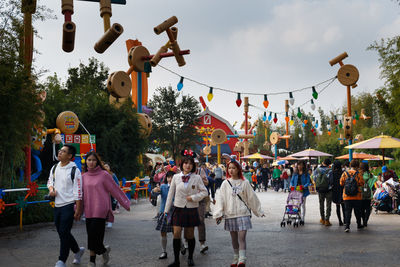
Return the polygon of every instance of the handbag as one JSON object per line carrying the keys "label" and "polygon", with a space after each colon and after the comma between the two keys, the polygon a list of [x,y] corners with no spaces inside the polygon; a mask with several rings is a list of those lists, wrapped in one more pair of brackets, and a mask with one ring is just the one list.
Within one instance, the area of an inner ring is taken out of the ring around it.
{"label": "handbag", "polygon": [[175,212],[175,208],[176,207],[172,206],[170,211],[171,212],[167,213],[167,223],[170,224],[172,223],[173,213]]}
{"label": "handbag", "polygon": [[[236,195],[245,205],[248,210],[249,210],[250,214],[250,218],[252,217],[252,213],[251,210],[246,203],[241,197],[239,194],[236,194]],[[227,179],[227,181],[230,185],[232,189],[233,187],[230,181]]]}

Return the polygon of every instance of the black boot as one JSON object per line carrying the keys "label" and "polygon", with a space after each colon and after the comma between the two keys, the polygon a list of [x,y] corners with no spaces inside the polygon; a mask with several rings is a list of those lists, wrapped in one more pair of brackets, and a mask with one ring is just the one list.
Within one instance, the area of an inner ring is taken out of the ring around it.
{"label": "black boot", "polygon": [[188,239],[188,247],[189,251],[188,260],[188,266],[194,266],[193,258],[193,254],[195,247],[195,240],[194,238],[192,239]]}
{"label": "black boot", "polygon": [[173,239],[173,243],[174,257],[174,262],[168,265],[168,267],[179,267],[180,265],[179,257],[180,255],[181,243],[181,239]]}

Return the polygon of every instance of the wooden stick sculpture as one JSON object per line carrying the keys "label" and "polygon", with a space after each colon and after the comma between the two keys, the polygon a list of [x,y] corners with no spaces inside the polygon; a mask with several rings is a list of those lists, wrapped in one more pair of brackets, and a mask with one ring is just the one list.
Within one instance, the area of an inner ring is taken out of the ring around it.
{"label": "wooden stick sculpture", "polygon": [[73,0],[63,0],[61,1],[62,5],[62,13],[64,16],[63,32],[62,43],[62,49],[66,52],[71,52],[74,50],[74,46],[75,36],[76,26],[74,22],[72,22],[72,15],[74,12]]}

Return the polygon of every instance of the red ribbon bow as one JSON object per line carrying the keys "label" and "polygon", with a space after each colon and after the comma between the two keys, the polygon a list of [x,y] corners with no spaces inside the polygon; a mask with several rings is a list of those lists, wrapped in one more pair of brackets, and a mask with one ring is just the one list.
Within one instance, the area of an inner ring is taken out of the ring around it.
{"label": "red ribbon bow", "polygon": [[182,175],[182,180],[184,183],[188,182],[189,178],[190,178],[190,174],[186,175]]}
{"label": "red ribbon bow", "polygon": [[188,156],[189,155],[193,157],[193,151],[191,150],[185,150],[184,153],[185,156]]}

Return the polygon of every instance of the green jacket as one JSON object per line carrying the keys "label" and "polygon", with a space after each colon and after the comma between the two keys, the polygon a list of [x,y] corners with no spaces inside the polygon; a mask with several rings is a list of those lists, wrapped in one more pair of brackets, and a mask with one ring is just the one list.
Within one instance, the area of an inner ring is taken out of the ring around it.
{"label": "green jacket", "polygon": [[252,173],[249,171],[245,172],[243,172],[243,174],[244,178],[248,180],[251,185],[252,181]]}
{"label": "green jacket", "polygon": [[371,191],[371,198],[373,198],[374,191],[375,187],[375,184],[377,180],[377,177],[372,174],[373,173],[364,172],[363,177],[365,183],[370,187]]}
{"label": "green jacket", "polygon": [[282,173],[280,169],[278,168],[274,168],[272,176],[273,179],[279,179]]}

